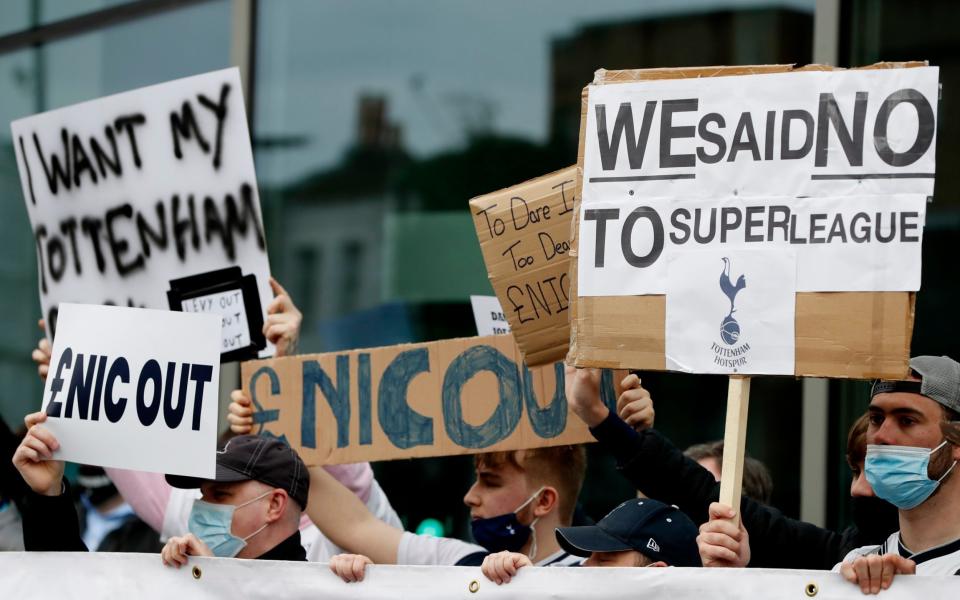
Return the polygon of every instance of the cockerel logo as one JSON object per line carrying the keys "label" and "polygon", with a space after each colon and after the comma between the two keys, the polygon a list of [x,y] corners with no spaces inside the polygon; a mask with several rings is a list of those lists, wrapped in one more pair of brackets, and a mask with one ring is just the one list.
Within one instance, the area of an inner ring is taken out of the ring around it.
{"label": "cockerel logo", "polygon": [[736,344],[740,336],[740,328],[738,323],[733,316],[735,309],[735,299],[738,293],[746,287],[745,275],[741,274],[737,280],[735,286],[732,282],[730,273],[731,265],[729,258],[723,257],[724,266],[719,281],[721,290],[728,298],[730,302],[730,311],[721,324],[721,339],[728,345],[732,346]]}

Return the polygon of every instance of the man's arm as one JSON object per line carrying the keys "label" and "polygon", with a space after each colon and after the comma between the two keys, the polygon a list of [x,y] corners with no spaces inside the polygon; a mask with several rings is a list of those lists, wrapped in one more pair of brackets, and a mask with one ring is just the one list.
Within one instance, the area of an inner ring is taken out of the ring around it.
{"label": "man's arm", "polygon": [[397,554],[403,532],[379,520],[372,514],[358,497],[340,483],[322,467],[310,467],[310,492],[306,512],[324,535],[337,545],[350,553],[365,555],[378,564],[396,564]]}
{"label": "man's arm", "polygon": [[29,431],[13,455],[13,463],[30,489],[25,500],[22,515],[24,543],[26,551],[88,551],[81,538],[78,517],[63,477],[64,462],[53,459],[53,454],[60,446],[53,434],[41,425],[48,418],[44,412],[29,414],[24,420]]}
{"label": "man's arm", "polygon": [[[567,370],[567,398],[573,411],[590,426],[594,437],[615,456],[619,470],[642,493],[665,503],[676,505],[698,525],[709,521],[709,505],[718,500],[720,485],[710,472],[686,456],[661,434],[651,429],[636,430],[604,407],[599,394],[599,371],[587,369]],[[843,540],[841,534],[786,517],[779,511],[744,496],[740,508],[744,526],[749,533],[753,556],[750,567],[828,569],[843,556]]]}

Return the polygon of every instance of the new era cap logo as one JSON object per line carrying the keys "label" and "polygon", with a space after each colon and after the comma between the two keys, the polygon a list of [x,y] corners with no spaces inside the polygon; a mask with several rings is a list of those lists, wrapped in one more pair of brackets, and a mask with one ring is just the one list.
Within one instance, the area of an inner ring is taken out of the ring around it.
{"label": "new era cap logo", "polygon": [[646,546],[647,548],[656,552],[660,552],[660,548],[656,541],[652,538],[650,538]]}

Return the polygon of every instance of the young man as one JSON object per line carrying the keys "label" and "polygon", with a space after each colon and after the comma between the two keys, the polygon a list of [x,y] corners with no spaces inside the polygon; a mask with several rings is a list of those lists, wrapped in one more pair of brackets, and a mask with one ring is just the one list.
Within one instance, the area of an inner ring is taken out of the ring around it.
{"label": "young man", "polygon": [[[863,540],[883,540],[898,528],[898,516],[896,507],[875,496],[863,472],[867,445],[866,438],[870,415],[865,413],[854,423],[848,434],[846,459],[853,475],[850,490],[853,512],[853,524],[840,535],[848,541]],[[747,528],[741,523],[734,525],[730,520],[735,514],[729,506],[714,502],[709,506],[710,521],[701,525],[697,540],[704,567],[750,567],[751,559],[750,542]],[[792,527],[791,520],[783,516],[780,523],[772,522],[774,527],[800,535],[809,536],[808,530]],[[790,545],[801,545],[801,540],[780,535],[780,542]],[[825,538],[833,533],[828,530],[821,530]]]}
{"label": "young man", "polygon": [[[588,567],[701,567],[696,544],[697,528],[690,519],[675,507],[668,506],[656,500],[643,498],[625,501],[595,525],[559,528],[555,532],[558,543],[570,554],[587,558],[581,565]],[[502,552],[486,557],[481,568],[486,577],[499,585],[510,581],[519,569],[533,564],[524,554],[509,552]]]}
{"label": "young man", "polygon": [[879,545],[861,547],[850,552],[838,567],[845,578],[859,585],[864,593],[876,593],[889,587],[896,574],[911,573],[922,575],[960,575],[960,477],[953,475],[960,457],[960,447],[953,433],[960,418],[960,364],[948,357],[920,356],[910,360],[911,375],[909,381],[877,382],[874,386],[869,412],[868,443],[865,466],[866,477],[877,496],[897,506],[899,510],[900,529]]}
{"label": "young man", "polygon": [[570,524],[585,471],[585,452],[581,446],[559,446],[538,449],[480,454],[476,460],[477,480],[464,496],[464,503],[470,508],[472,532],[479,545],[455,539],[412,534],[379,521],[347,490],[321,468],[310,468],[312,492],[307,512],[323,533],[339,546],[353,554],[364,555],[379,564],[479,566],[488,554],[505,550],[521,552],[539,566],[574,564],[577,560],[562,549],[553,534],[555,528]]}

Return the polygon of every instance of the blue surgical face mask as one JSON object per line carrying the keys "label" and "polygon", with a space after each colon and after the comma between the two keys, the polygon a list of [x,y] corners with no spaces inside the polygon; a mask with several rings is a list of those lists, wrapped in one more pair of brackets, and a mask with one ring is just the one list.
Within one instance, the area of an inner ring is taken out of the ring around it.
{"label": "blue surgical face mask", "polygon": [[231,530],[233,517],[235,511],[269,495],[272,490],[239,505],[215,504],[200,500],[195,500],[188,521],[188,529],[209,547],[215,556],[230,558],[234,557],[247,545],[247,541],[265,529],[267,524],[244,538],[233,535]]}
{"label": "blue surgical face mask", "polygon": [[[542,486],[513,512],[493,517],[472,520],[471,525],[472,533],[476,542],[492,553],[502,551],[519,552],[529,539],[538,518],[529,525],[521,524],[516,514],[533,501],[544,488]],[[529,555],[536,556],[536,543],[534,537],[534,544]]]}
{"label": "blue surgical face mask", "polygon": [[948,443],[945,441],[934,449],[904,446],[868,445],[865,463],[865,474],[876,495],[903,510],[909,510],[921,504],[931,496],[942,481],[956,465],[956,461],[938,480],[931,480],[928,475],[929,457]]}

